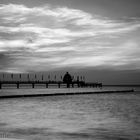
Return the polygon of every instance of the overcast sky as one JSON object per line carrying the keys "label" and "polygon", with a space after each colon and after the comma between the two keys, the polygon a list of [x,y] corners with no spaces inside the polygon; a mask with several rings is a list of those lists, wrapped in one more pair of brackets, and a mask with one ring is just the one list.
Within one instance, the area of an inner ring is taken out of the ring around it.
{"label": "overcast sky", "polygon": [[102,71],[106,70],[113,71],[131,71],[134,73],[140,71],[140,0],[0,0],[0,72],[12,72],[17,73],[34,71],[35,72],[47,71],[64,69],[64,68],[73,70],[77,69]]}

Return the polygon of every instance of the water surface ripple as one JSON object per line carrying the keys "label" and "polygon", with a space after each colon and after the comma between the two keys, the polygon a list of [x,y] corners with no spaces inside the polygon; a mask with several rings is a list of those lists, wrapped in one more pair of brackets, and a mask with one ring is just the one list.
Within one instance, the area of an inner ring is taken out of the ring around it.
{"label": "water surface ripple", "polygon": [[[0,99],[0,137],[29,140],[140,140],[140,91],[135,93],[123,94],[103,94],[83,95],[48,97],[22,98],[8,99]],[[36,89],[29,92],[38,92]],[[20,92],[21,90],[17,91]]]}

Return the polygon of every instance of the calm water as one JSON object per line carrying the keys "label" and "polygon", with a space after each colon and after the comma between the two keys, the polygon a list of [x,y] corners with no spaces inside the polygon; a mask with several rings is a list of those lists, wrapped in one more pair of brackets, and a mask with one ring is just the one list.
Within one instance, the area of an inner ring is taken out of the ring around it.
{"label": "calm water", "polygon": [[[0,99],[0,137],[3,138],[21,139],[28,140],[140,140],[140,90],[137,89],[137,92],[133,93],[111,94],[104,94],[82,95],[67,96],[51,97],[44,97],[9,99]],[[17,92],[38,92],[37,90],[23,90],[21,89]],[[16,90],[6,90],[2,92],[16,92]],[[41,89],[40,92],[46,92],[45,89]]]}

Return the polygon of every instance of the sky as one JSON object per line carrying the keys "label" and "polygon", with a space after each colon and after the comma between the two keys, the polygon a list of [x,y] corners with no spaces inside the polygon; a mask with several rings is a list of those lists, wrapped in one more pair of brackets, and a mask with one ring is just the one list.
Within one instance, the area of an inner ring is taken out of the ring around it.
{"label": "sky", "polygon": [[14,73],[43,72],[49,72],[54,71],[56,72],[69,71],[73,73],[79,73],[87,75],[87,80],[92,81],[96,80],[103,81],[106,83],[117,83],[140,84],[140,8],[140,0],[0,0],[0,72]]}

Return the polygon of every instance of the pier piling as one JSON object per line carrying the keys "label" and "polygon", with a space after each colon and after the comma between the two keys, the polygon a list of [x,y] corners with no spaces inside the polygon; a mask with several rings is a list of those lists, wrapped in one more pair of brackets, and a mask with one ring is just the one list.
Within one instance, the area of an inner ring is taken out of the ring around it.
{"label": "pier piling", "polygon": [[17,83],[17,89],[19,89],[19,83]]}
{"label": "pier piling", "polygon": [[48,88],[48,83],[46,83],[46,88]]}
{"label": "pier piling", "polygon": [[34,83],[32,83],[32,88],[34,88]]}
{"label": "pier piling", "polygon": [[61,84],[59,83],[58,83],[58,87],[59,89]]}

